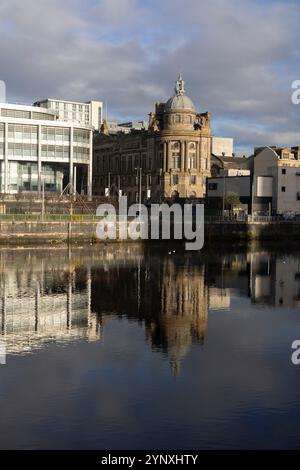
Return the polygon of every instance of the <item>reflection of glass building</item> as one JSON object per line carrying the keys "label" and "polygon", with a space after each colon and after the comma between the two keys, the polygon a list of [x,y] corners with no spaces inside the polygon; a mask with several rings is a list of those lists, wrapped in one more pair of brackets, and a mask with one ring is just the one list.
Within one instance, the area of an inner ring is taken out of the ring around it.
{"label": "reflection of glass building", "polygon": [[70,182],[75,185],[78,191],[91,195],[92,191],[92,127],[84,125],[74,121],[60,121],[54,111],[34,106],[25,106],[0,103],[0,193],[15,193],[21,191],[40,191],[44,185],[45,191],[60,191]]}
{"label": "reflection of glass building", "polygon": [[81,338],[89,340],[97,339],[99,335],[99,327],[96,317],[90,311],[91,299],[91,279],[90,270],[81,271],[68,264],[55,266],[55,259],[52,266],[45,266],[43,262],[39,265],[33,264],[31,259],[27,260],[28,264],[27,268],[21,270],[20,265],[7,268],[6,260],[1,257],[0,289],[0,299],[1,339],[5,341],[6,353],[25,353],[40,347],[49,342],[67,342]]}

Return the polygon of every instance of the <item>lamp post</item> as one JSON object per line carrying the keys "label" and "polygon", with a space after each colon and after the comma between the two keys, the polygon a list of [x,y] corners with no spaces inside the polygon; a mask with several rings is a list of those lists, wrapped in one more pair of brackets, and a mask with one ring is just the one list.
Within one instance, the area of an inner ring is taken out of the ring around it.
{"label": "lamp post", "polygon": [[138,185],[137,184],[138,188],[139,196],[138,195],[139,203],[139,212],[141,212],[141,202],[142,184],[142,168],[140,167],[134,169],[138,170],[137,171]]}
{"label": "lamp post", "polygon": [[121,192],[121,177],[122,176],[118,175],[118,195],[119,199],[121,195],[120,190]]}
{"label": "lamp post", "polygon": [[110,197],[110,184],[111,176],[109,171],[108,174],[108,185],[107,192],[106,196],[109,197]]}
{"label": "lamp post", "polygon": [[226,183],[225,175],[225,171],[223,174],[223,193],[222,210],[222,219],[224,220],[225,204],[225,181]]}
{"label": "lamp post", "polygon": [[45,211],[45,182],[44,175],[41,175],[42,183],[42,221],[44,221]]}

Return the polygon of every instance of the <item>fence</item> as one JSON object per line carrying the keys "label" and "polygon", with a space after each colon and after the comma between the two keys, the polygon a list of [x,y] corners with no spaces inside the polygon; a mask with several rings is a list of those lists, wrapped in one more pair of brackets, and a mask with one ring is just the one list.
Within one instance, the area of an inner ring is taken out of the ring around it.
{"label": "fence", "polygon": [[11,222],[18,221],[28,222],[39,221],[49,222],[54,221],[72,221],[76,222],[89,221],[96,221],[101,218],[95,214],[44,214],[44,216],[40,213],[26,214],[10,213],[8,214],[0,214],[0,221],[8,221],[6,222],[13,221]]}
{"label": "fence", "polygon": [[300,224],[300,216],[280,216],[282,215],[274,216],[264,216],[238,215],[238,217],[225,215],[226,216],[205,216],[205,223],[209,224],[210,223],[229,223],[233,224],[240,223],[238,224],[259,223],[293,223]]}

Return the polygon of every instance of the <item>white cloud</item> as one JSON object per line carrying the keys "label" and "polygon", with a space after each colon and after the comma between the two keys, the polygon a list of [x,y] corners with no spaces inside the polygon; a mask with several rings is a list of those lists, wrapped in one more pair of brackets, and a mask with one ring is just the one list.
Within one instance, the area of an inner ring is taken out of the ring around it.
{"label": "white cloud", "polygon": [[[185,1],[183,8],[180,0],[151,1],[125,0],[90,0],[84,3],[77,0],[38,0],[2,0],[0,7],[0,47],[1,79],[6,80],[8,97],[13,100],[30,102],[46,96],[82,99],[98,98],[108,102],[110,115],[122,118],[145,117],[157,100],[167,99],[172,93],[174,81],[179,71],[183,72],[188,92],[201,111],[211,110],[215,128],[224,129],[224,121],[232,122],[228,128],[239,145],[253,146],[273,138],[277,141],[297,138],[295,124],[299,114],[298,108],[290,104],[290,82],[300,77],[297,43],[300,6],[296,3],[225,0],[212,0],[208,2]],[[277,123],[283,114],[285,119]],[[259,134],[254,130],[260,128]]]}

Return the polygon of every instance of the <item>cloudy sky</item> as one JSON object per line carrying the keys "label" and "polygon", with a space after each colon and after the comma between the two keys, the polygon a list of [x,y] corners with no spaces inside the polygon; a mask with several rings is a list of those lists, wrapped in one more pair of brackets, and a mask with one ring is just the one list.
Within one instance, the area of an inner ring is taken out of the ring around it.
{"label": "cloudy sky", "polygon": [[200,111],[211,111],[214,134],[235,137],[236,152],[250,154],[254,145],[300,145],[300,106],[291,104],[291,82],[300,78],[299,28],[300,20],[300,2],[279,0],[63,0],[0,0],[0,78],[6,82],[8,101],[27,103],[46,97],[80,100],[99,99],[107,102],[109,119],[147,119],[147,115],[153,108],[155,101],[165,101],[172,94],[175,79],[181,70],[186,82],[186,90]]}

